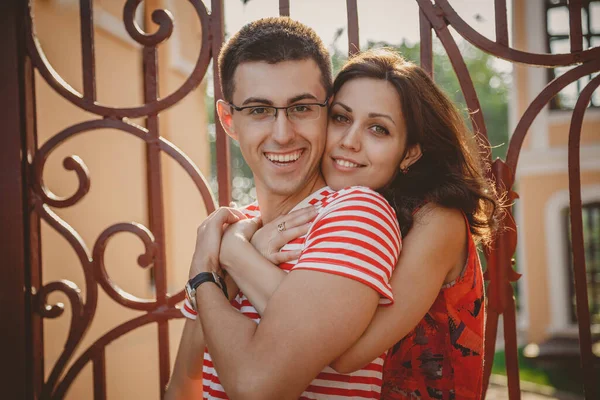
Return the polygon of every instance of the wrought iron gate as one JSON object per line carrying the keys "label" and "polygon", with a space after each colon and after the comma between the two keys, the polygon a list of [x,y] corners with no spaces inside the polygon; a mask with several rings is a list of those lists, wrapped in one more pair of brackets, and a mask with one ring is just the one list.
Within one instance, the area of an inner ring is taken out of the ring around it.
{"label": "wrought iron gate", "polygon": [[[4,377],[12,382],[8,394],[12,398],[62,398],[81,369],[90,362],[93,367],[94,399],[106,398],[105,349],[113,340],[145,324],[157,324],[161,388],[167,383],[170,374],[168,320],[179,316],[175,305],[183,299],[182,292],[167,294],[164,234],[163,195],[160,154],[166,154],[184,168],[205,200],[209,212],[216,208],[209,187],[196,166],[160,134],[157,121],[158,115],[181,100],[200,84],[212,59],[218,54],[223,40],[223,0],[212,0],[210,14],[201,0],[187,0],[193,7],[202,26],[202,47],[192,73],[179,89],[165,97],[160,97],[157,88],[157,46],[171,35],[174,21],[164,10],[154,10],[153,19],[160,29],[154,34],[144,34],[134,22],[134,13],[142,0],[126,0],[122,19],[130,36],[143,47],[144,83],[144,105],[120,109],[96,102],[96,87],[92,0],[80,0],[82,44],[83,93],[78,93],[66,84],[47,61],[34,33],[35,22],[29,1],[9,0],[2,4],[0,31],[2,54],[0,108],[4,131],[1,155],[2,220],[6,229],[0,234],[7,254],[5,279],[2,285],[2,304],[13,304],[18,312],[3,313],[2,321],[10,324],[17,339],[6,341]],[[58,198],[45,187],[42,178],[45,162],[52,151],[74,135],[101,128],[110,128],[133,135],[147,143],[149,226],[125,223],[113,224],[101,234],[89,255],[81,238],[48,207],[63,208],[73,206],[89,191],[90,180],[83,160],[75,156],[64,160],[64,167],[77,173],[79,185],[76,193],[68,198]],[[495,0],[496,41],[492,41],[479,34],[454,11],[449,0],[415,0],[420,8],[421,64],[430,74],[433,69],[433,32],[437,35],[451,60],[469,109],[478,111],[471,114],[474,130],[487,144],[486,126],[469,72],[448,27],[452,27],[475,47],[509,62],[548,67],[578,64],[575,68],[550,82],[529,106],[513,132],[505,160],[495,160],[491,171],[500,191],[506,192],[510,200],[518,196],[511,190],[522,144],[535,116],[565,86],[581,77],[600,70],[600,48],[582,50],[581,11],[583,0],[569,1],[571,52],[564,54],[535,54],[509,47],[506,0]],[[520,398],[516,335],[515,303],[511,283],[520,278],[512,267],[517,241],[517,231],[512,215],[507,215],[506,226],[487,255],[488,315],[486,330],[486,383],[490,376],[499,316],[504,315],[504,334],[510,399]],[[599,398],[593,392],[591,340],[583,243],[579,163],[579,149],[583,116],[593,92],[600,84],[600,77],[595,77],[582,91],[573,112],[569,136],[569,179],[574,266],[581,354],[587,398]],[[139,264],[154,264],[156,284],[156,301],[141,301],[124,296],[107,275],[102,261],[106,243],[116,232],[130,231],[143,241],[146,251]],[[39,148],[36,134],[34,71],[38,72],[61,97],[97,117],[62,130]],[[42,285],[40,257],[40,220],[44,220],[65,238],[77,253],[85,275],[86,297],[82,298],[74,283],[62,280]],[[146,311],[144,315],[114,328],[73,360],[73,354],[95,316],[98,286],[123,307]],[[59,291],[67,296],[72,313],[67,343],[48,378],[44,381],[42,319],[59,317],[64,309],[47,303],[48,294]],[[228,204],[230,197],[229,151],[226,136],[217,123],[217,157],[220,204]],[[357,0],[347,0],[349,49],[359,49]],[[215,100],[221,97],[216,63],[213,63]],[[280,15],[290,15],[290,1],[279,0]],[[145,118],[145,128],[131,123],[130,118]]]}

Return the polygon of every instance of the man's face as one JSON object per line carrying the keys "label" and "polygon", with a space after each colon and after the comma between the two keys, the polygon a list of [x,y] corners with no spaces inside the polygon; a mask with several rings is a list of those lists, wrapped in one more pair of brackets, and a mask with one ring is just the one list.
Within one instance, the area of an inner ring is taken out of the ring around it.
{"label": "man's face", "polygon": [[[277,117],[271,121],[263,121],[243,112],[233,111],[232,126],[245,160],[253,172],[257,190],[280,196],[291,196],[314,182],[320,176],[319,165],[325,147],[327,120],[327,107],[318,108],[319,116],[313,120],[291,120],[286,115],[285,110],[278,110]],[[326,92],[321,82],[321,73],[314,59],[296,61],[287,61],[274,64],[263,62],[246,62],[237,67],[234,78],[233,104],[238,107],[255,106],[287,106],[311,103],[324,103]],[[265,109],[257,108],[252,113],[261,114]]]}

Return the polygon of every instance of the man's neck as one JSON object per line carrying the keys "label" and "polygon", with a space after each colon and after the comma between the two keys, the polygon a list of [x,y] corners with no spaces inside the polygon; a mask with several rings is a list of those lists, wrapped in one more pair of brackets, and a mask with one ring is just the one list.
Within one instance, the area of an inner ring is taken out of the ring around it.
{"label": "man's neck", "polygon": [[326,186],[325,180],[319,172],[316,177],[308,181],[300,190],[293,194],[288,196],[283,196],[274,194],[267,190],[260,188],[257,184],[257,198],[263,223],[267,223],[282,215],[289,213],[294,207],[307,197],[316,191]]}

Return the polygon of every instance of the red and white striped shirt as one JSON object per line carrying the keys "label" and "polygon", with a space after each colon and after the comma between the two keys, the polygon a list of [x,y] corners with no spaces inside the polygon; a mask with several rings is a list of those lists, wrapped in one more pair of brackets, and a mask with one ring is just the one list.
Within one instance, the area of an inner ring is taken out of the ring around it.
{"label": "red and white striped shirt", "polygon": [[[299,259],[278,266],[288,272],[294,269],[314,270],[343,276],[364,283],[381,294],[380,305],[390,305],[393,301],[389,279],[398,259],[401,246],[400,231],[394,211],[383,197],[370,189],[362,187],[352,187],[335,192],[327,187],[312,194],[296,206],[293,210],[312,205],[317,206],[318,212],[307,235],[289,242],[281,251],[303,250]],[[381,390],[384,353],[362,369],[349,374],[341,374],[327,366],[313,381],[299,399],[379,399]],[[205,351],[203,369],[203,387],[205,399],[228,399],[221,385],[209,353]],[[260,316],[246,297],[240,292],[232,302],[232,306],[259,324]],[[259,215],[259,208],[254,204],[242,210],[249,218]],[[196,315],[186,300],[181,312],[188,318],[195,319]]]}

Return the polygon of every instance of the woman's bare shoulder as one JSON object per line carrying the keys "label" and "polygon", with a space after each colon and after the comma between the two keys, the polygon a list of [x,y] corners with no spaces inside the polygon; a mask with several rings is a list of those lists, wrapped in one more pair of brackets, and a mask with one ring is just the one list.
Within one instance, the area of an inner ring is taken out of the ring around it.
{"label": "woman's bare shoulder", "polygon": [[446,207],[433,202],[429,202],[420,208],[414,215],[414,219],[413,228],[427,227],[430,229],[444,228],[444,231],[465,231],[465,217],[461,210],[454,208]]}

